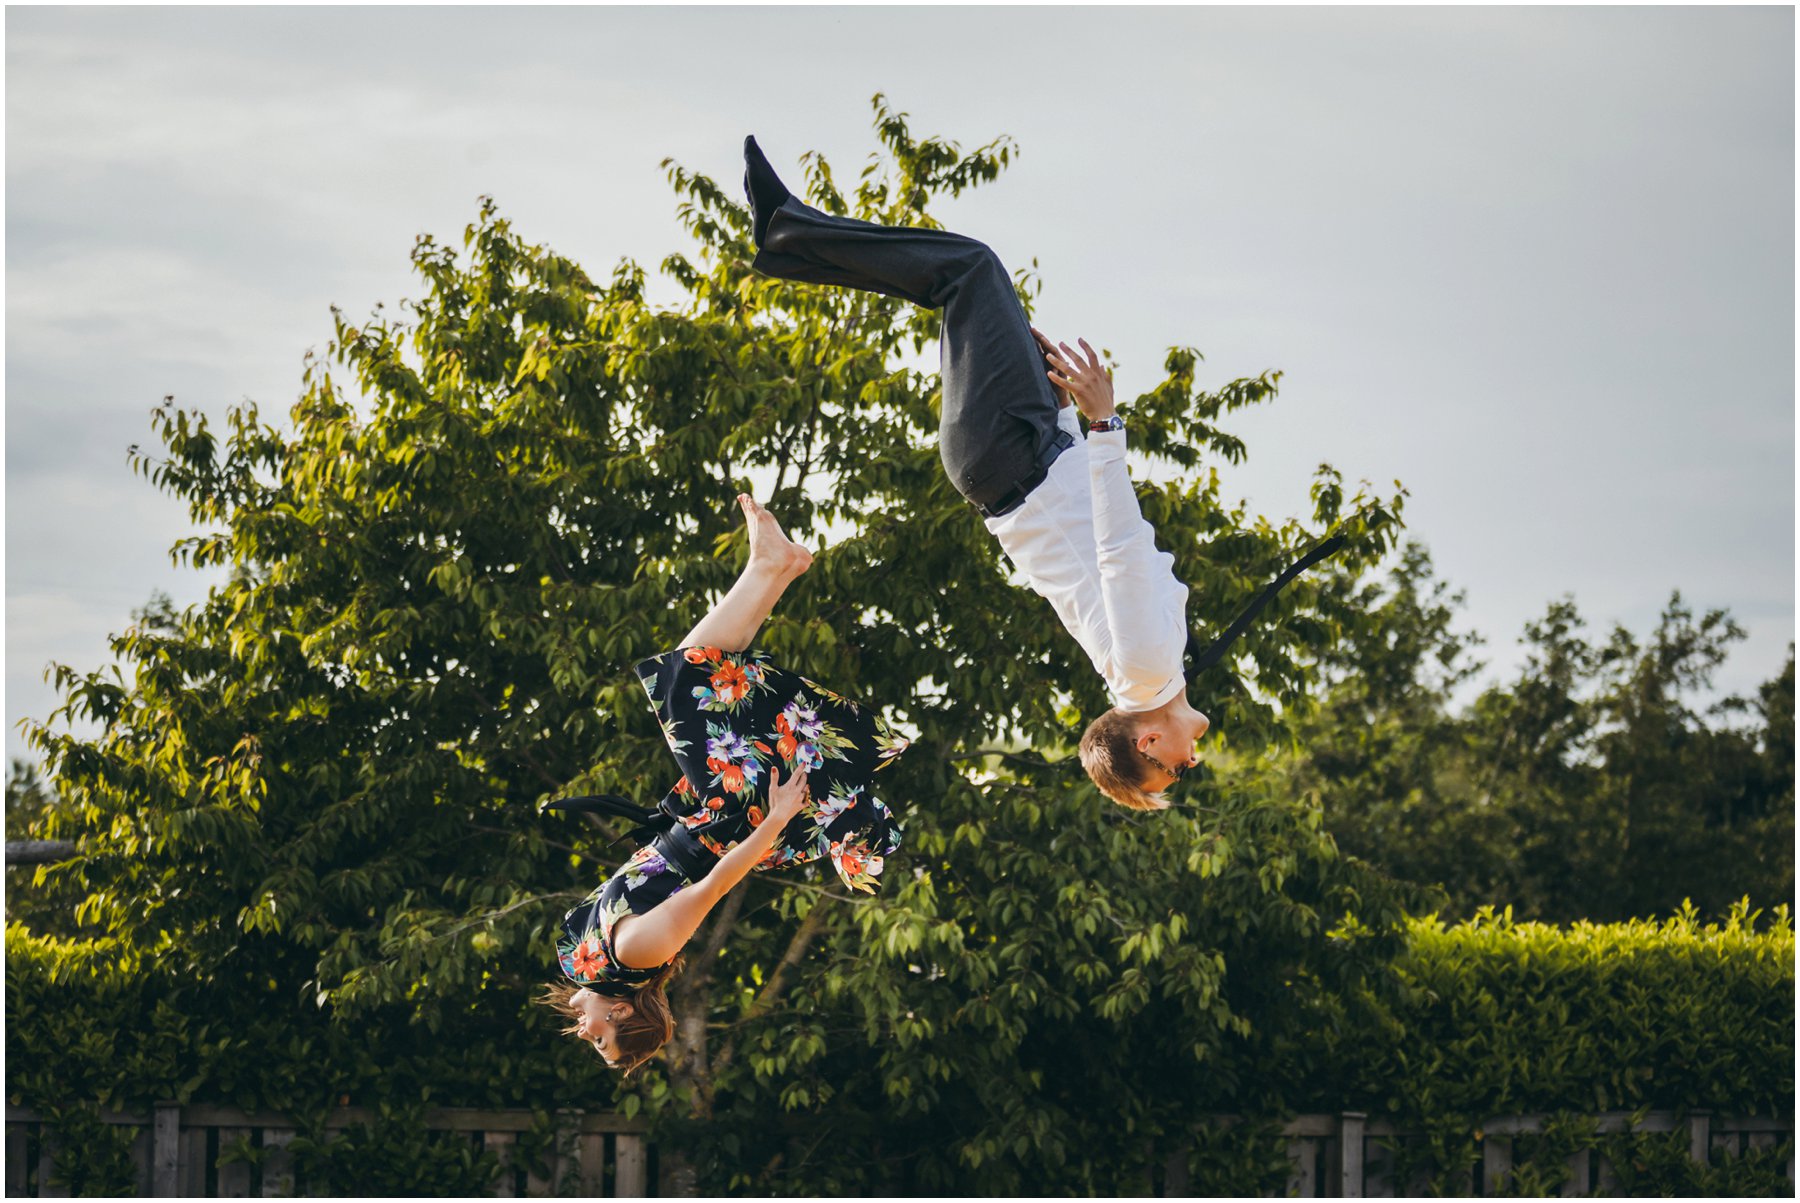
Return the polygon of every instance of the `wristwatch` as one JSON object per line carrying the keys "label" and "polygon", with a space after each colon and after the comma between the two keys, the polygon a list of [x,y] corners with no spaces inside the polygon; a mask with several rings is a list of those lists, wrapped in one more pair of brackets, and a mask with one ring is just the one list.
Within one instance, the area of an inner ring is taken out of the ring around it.
{"label": "wristwatch", "polygon": [[1123,430],[1125,426],[1124,418],[1117,413],[1107,418],[1090,421],[1087,426],[1088,433],[1098,433]]}

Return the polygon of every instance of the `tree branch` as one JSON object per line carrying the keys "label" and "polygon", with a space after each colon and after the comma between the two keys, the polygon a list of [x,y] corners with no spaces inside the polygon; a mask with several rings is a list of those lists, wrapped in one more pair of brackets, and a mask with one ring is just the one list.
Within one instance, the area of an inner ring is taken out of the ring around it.
{"label": "tree branch", "polygon": [[[824,904],[820,903],[813,906],[790,941],[786,950],[742,1021],[732,1026],[736,1029],[766,1013],[775,1005],[786,986],[789,975],[804,957],[824,925]],[[729,1067],[734,1057],[737,1044],[734,1039],[720,1051],[713,1064],[714,1077]]]}
{"label": "tree branch", "polygon": [[696,1115],[710,1118],[717,1066],[729,1060],[730,1050],[717,1062],[712,1059],[708,1041],[707,1016],[710,1009],[710,988],[717,957],[735,926],[747,893],[741,881],[712,913],[702,950],[693,958],[690,969],[675,980],[676,1035],[670,1050],[671,1080],[677,1084],[691,1087]]}
{"label": "tree branch", "polygon": [[772,1008],[785,988],[789,975],[802,959],[823,927],[825,906],[816,903],[810,910],[788,945],[787,949],[750,1009],[746,1019],[755,1019]]}
{"label": "tree branch", "polygon": [[579,898],[587,896],[585,891],[569,890],[528,896],[506,906],[480,914],[452,928],[428,937],[428,942],[451,938],[471,928],[497,919],[523,907],[557,898]]}
{"label": "tree branch", "polygon": [[6,865],[31,865],[53,863],[72,857],[77,849],[73,840],[22,840],[6,842]]}

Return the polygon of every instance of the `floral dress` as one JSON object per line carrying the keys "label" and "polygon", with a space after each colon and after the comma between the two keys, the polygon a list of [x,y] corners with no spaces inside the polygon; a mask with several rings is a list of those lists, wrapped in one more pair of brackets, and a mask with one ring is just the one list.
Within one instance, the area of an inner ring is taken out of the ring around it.
{"label": "floral dress", "polygon": [[[682,776],[660,806],[713,855],[724,855],[765,819],[768,791],[777,770],[783,781],[801,768],[809,772],[809,801],[755,868],[764,870],[828,859],[849,888],[873,893],[887,857],[899,847],[901,832],[893,813],[874,791],[880,775],[907,746],[876,711],[770,663],[765,653],[691,646],[644,660],[635,666]],[[691,883],[652,845],[646,845],[564,918],[556,949],[563,973],[576,984],[643,982],[661,971],[626,968],[618,962],[612,943],[613,925],[625,914],[643,914]]]}

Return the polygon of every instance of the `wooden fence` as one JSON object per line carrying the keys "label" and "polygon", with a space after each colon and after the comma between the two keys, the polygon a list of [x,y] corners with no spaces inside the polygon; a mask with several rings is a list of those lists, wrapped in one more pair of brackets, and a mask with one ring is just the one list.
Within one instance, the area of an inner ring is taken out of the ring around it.
{"label": "wooden fence", "polygon": [[[1283,1129],[1293,1170],[1286,1184],[1289,1197],[1395,1197],[1425,1194],[1426,1181],[1397,1182],[1395,1151],[1409,1134],[1357,1111],[1332,1115],[1304,1115],[1289,1121]],[[1793,1136],[1793,1119],[1724,1119],[1705,1112],[1649,1112],[1634,1123],[1632,1113],[1617,1112],[1594,1116],[1598,1133],[1686,1131],[1689,1157],[1704,1164],[1714,1150],[1733,1157],[1750,1148],[1773,1147]],[[1478,1133],[1479,1157],[1458,1194],[1465,1196],[1494,1196],[1508,1193],[1516,1138],[1544,1131],[1542,1116],[1508,1116],[1489,1120]],[[1568,1158],[1569,1175],[1561,1190],[1564,1195],[1608,1194],[1617,1187],[1613,1166],[1599,1149],[1582,1149]],[[1158,1176],[1164,1197],[1189,1196],[1188,1149],[1169,1153]],[[1786,1165],[1787,1179],[1794,1181],[1794,1162],[1790,1147]]]}
{"label": "wooden fence", "polygon": [[[139,1196],[186,1197],[295,1196],[308,1192],[285,1149],[296,1131],[283,1117],[247,1114],[227,1108],[163,1103],[150,1114],[105,1113],[106,1122],[139,1128],[134,1144]],[[513,1155],[518,1135],[534,1128],[534,1112],[442,1109],[427,1113],[426,1130],[468,1139],[471,1149],[495,1151],[504,1170],[494,1193],[503,1196],[573,1194],[609,1197],[644,1197],[656,1182],[654,1150],[646,1139],[647,1123],[610,1114],[557,1112],[553,1149],[537,1172]],[[1286,1194],[1301,1197],[1389,1197],[1421,1193],[1423,1182],[1396,1183],[1394,1149],[1408,1135],[1360,1112],[1297,1117],[1283,1128],[1293,1168]],[[1751,1148],[1771,1148],[1792,1137],[1793,1119],[1726,1119],[1703,1113],[1652,1112],[1635,1121],[1636,1132],[1686,1132],[1690,1157],[1705,1162],[1714,1151],[1733,1157]],[[58,1159],[73,1152],[59,1149],[35,1113],[8,1106],[5,1168],[7,1197],[58,1195],[53,1183]],[[1491,1119],[1479,1133],[1480,1155],[1460,1194],[1494,1196],[1509,1187],[1515,1138],[1543,1131],[1542,1116]],[[1564,1195],[1607,1193],[1617,1185],[1613,1169],[1598,1148],[1571,1155]],[[1187,1148],[1164,1157],[1157,1176],[1163,1196],[1190,1195]],[[364,1108],[340,1108],[329,1115],[327,1131],[339,1131],[377,1118]],[[1595,1116],[1599,1133],[1618,1133],[1634,1126],[1630,1113]],[[1791,1184],[1795,1171],[1791,1149],[1785,1167]]]}
{"label": "wooden fence", "polygon": [[[136,1195],[164,1197],[275,1197],[307,1194],[307,1185],[286,1149],[296,1134],[291,1121],[281,1116],[250,1114],[224,1107],[159,1103],[152,1113],[102,1113],[105,1122],[138,1128],[132,1149],[137,1170]],[[641,1197],[649,1193],[655,1156],[646,1138],[647,1122],[614,1115],[558,1111],[553,1149],[539,1173],[513,1156],[519,1134],[533,1130],[536,1115],[530,1111],[443,1108],[426,1113],[426,1130],[467,1140],[473,1150],[495,1152],[503,1169],[494,1194],[507,1197],[571,1192],[586,1196]],[[60,1149],[34,1112],[8,1105],[6,1118],[5,1195],[47,1197],[67,1194],[54,1185],[57,1161],[79,1151]],[[367,1109],[347,1107],[334,1110],[327,1119],[328,1133],[375,1121],[376,1115]]]}

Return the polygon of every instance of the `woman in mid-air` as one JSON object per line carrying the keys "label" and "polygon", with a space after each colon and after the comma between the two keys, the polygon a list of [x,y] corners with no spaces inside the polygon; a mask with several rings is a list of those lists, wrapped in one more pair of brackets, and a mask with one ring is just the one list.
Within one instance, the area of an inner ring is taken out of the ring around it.
{"label": "woman in mid-air", "polygon": [[674,1020],[664,989],[680,965],[680,952],[714,906],[753,869],[777,868],[829,857],[847,886],[872,893],[886,857],[899,846],[900,830],[890,810],[873,792],[874,779],[905,747],[877,712],[774,665],[748,646],[782,594],[813,563],[811,553],[789,539],[769,511],[747,495],[739,495],[749,533],[749,559],[738,581],[675,649],[635,666],[682,777],[654,812],[637,812],[617,799],[571,799],[551,806],[605,811],[647,821],[638,831],[655,836],[563,919],[555,950],[563,978],[541,996],[569,1022],[565,1031],[592,1045],[608,1064],[628,1072],[655,1053],[674,1033]]}

